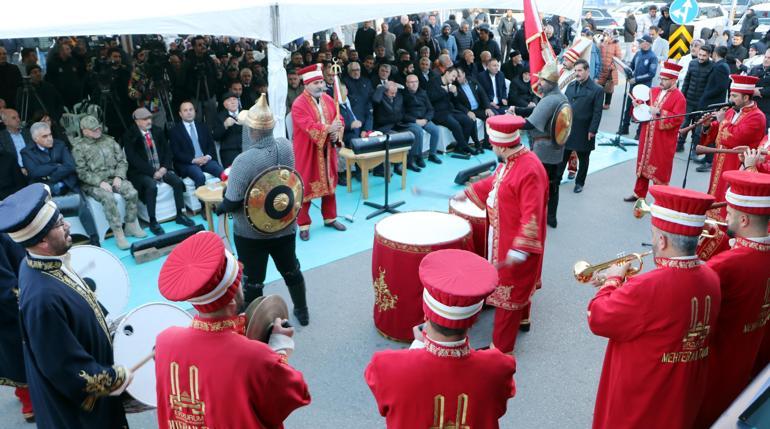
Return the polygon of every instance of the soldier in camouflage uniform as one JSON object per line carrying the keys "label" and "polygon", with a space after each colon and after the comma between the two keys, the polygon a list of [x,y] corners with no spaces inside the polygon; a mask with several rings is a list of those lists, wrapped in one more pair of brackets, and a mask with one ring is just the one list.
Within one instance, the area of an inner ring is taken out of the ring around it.
{"label": "soldier in camouflage uniform", "polygon": [[[126,235],[142,238],[147,235],[140,226],[137,219],[137,208],[138,194],[134,187],[126,178],[126,174],[128,165],[123,151],[116,141],[111,137],[102,133],[102,127],[97,118],[89,115],[82,118],[80,124],[83,136],[73,140],[73,156],[75,160],[77,173],[82,185],[83,193],[97,200],[103,207],[105,215],[116,239],[117,245],[120,249],[129,249],[129,244],[126,239]],[[122,226],[123,222],[112,193],[119,193],[125,201],[125,234]]]}

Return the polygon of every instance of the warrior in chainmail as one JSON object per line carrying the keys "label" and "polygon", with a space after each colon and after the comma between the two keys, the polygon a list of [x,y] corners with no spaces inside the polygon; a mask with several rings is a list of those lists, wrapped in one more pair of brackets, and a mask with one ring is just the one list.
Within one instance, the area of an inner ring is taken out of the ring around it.
{"label": "warrior in chainmail", "polygon": [[244,200],[251,182],[268,168],[280,165],[294,168],[294,156],[291,142],[284,138],[273,138],[274,118],[268,106],[264,93],[255,105],[247,111],[241,111],[237,119],[243,127],[243,152],[236,157],[232,165],[223,201],[217,209],[217,213],[232,212],[234,228],[234,240],[238,258],[244,267],[244,292],[246,305],[262,295],[268,260],[268,256],[272,257],[289,290],[294,306],[293,312],[302,326],[309,324],[309,315],[306,298],[305,283],[295,251],[296,221],[283,230],[269,234],[261,232],[251,226],[244,209]]}

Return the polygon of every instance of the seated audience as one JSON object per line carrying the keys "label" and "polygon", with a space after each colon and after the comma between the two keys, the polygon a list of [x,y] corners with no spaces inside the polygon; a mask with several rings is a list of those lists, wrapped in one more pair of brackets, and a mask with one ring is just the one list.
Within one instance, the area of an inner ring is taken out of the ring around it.
{"label": "seated audience", "polygon": [[221,165],[225,168],[230,167],[235,158],[242,152],[242,127],[238,122],[237,116],[239,112],[237,105],[237,97],[232,93],[224,93],[222,102],[224,110],[218,113],[216,124],[213,130],[213,135],[214,139],[220,142],[220,157]]}
{"label": "seated audience", "polygon": [[188,101],[183,101],[180,106],[179,114],[181,119],[169,132],[170,146],[174,164],[174,170],[183,178],[189,177],[195,184],[196,188],[205,185],[204,172],[218,178],[223,172],[222,166],[214,159],[216,155],[216,147],[210,130],[206,124],[195,120],[196,113],[193,104]]}
{"label": "seated audience", "polygon": [[443,162],[437,157],[437,150],[440,134],[440,129],[432,121],[434,114],[434,109],[428,97],[427,92],[419,87],[418,76],[411,74],[406,77],[406,91],[404,91],[404,115],[403,120],[407,125],[407,129],[415,135],[415,141],[409,155],[419,168],[425,168],[426,166],[422,156],[423,152],[423,140],[424,134],[423,130],[428,132],[430,136],[429,154],[428,160],[439,165]]}

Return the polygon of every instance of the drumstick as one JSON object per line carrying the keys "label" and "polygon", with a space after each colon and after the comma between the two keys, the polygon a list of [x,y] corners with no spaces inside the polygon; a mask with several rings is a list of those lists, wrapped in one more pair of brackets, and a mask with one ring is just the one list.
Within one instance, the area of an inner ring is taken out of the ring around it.
{"label": "drumstick", "polygon": [[453,199],[454,195],[444,193],[427,189],[421,188],[416,185],[412,187],[412,192],[414,195],[445,199]]}
{"label": "drumstick", "polygon": [[155,357],[155,349],[153,346],[153,351],[129,369],[133,374],[135,372]]}

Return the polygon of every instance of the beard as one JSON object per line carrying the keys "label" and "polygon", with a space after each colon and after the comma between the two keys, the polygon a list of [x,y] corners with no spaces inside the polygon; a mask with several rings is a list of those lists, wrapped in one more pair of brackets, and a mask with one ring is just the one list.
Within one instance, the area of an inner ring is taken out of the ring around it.
{"label": "beard", "polygon": [[735,238],[736,234],[736,233],[733,229],[728,226],[726,230],[726,235],[730,238]]}

